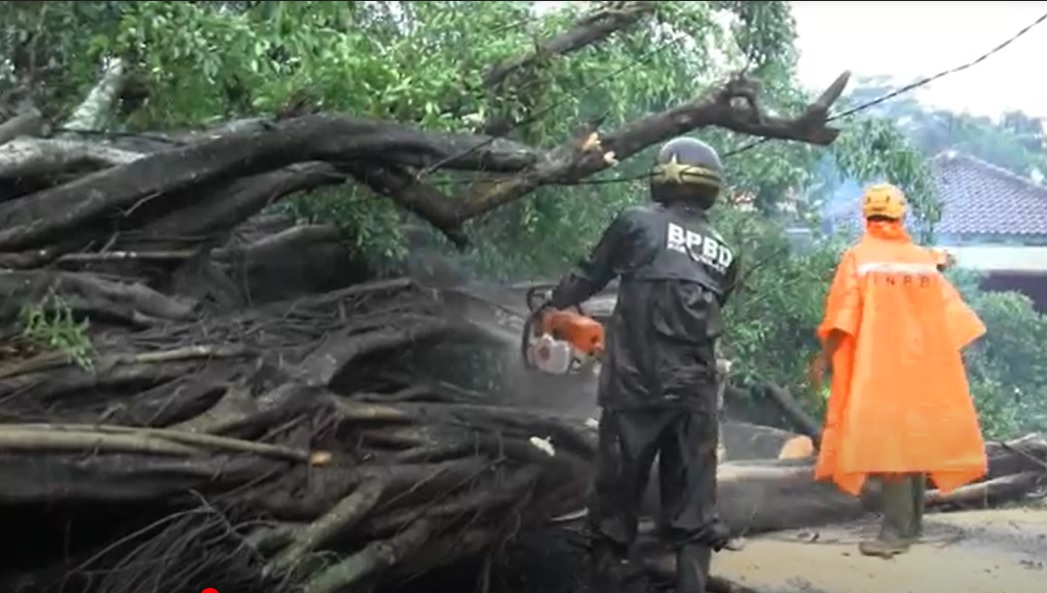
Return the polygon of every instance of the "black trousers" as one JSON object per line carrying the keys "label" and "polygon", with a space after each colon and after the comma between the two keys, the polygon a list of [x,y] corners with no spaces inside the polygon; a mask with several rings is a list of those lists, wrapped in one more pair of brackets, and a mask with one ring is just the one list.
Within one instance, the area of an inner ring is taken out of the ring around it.
{"label": "black trousers", "polygon": [[655,457],[659,458],[660,524],[671,543],[677,547],[695,543],[717,549],[726,544],[728,534],[716,511],[716,476],[718,433],[718,420],[714,412],[672,409],[613,410],[603,409],[600,420],[595,483],[589,508],[590,526],[596,537],[606,539],[625,550],[635,542],[641,502]]}

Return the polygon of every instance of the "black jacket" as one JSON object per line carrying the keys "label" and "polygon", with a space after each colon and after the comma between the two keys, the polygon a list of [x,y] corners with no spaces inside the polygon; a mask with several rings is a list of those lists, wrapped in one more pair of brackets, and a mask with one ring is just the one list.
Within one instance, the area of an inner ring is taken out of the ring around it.
{"label": "black jacket", "polygon": [[667,206],[653,203],[626,209],[610,224],[589,259],[563,279],[553,292],[549,305],[561,310],[581,303],[606,286],[614,277],[621,277],[615,310],[607,328],[607,346],[600,379],[599,404],[605,408],[620,409],[651,407],[695,407],[713,410],[715,404],[715,341],[723,330],[721,311],[737,280],[738,263],[734,253],[710,225],[704,212],[680,204]]}

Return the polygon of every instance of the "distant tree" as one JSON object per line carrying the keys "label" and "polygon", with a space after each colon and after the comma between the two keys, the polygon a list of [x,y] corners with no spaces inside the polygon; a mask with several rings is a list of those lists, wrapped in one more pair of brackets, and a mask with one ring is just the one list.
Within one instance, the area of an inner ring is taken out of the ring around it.
{"label": "distant tree", "polygon": [[[1042,119],[1016,110],[1005,112],[995,121],[989,117],[936,109],[920,103],[912,94],[904,94],[872,107],[868,113],[893,120],[906,132],[916,147],[929,157],[949,149],[962,152],[1025,176],[1033,175],[1034,171],[1047,171],[1047,153],[1045,149],[1045,135]],[[848,96],[849,101],[858,104],[868,102],[901,88],[909,82],[893,81],[890,77],[876,76],[860,79]]]}

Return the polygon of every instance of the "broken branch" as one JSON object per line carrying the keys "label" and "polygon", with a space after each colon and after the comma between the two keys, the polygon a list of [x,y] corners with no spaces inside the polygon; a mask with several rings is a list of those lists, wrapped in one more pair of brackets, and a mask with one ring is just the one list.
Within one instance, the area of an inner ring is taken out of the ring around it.
{"label": "broken branch", "polygon": [[421,547],[429,536],[431,531],[431,523],[424,519],[413,522],[406,530],[387,540],[382,540],[370,543],[362,550],[344,559],[310,579],[305,589],[306,593],[335,593],[359,582],[366,577],[380,570],[389,568],[401,561],[405,556]]}
{"label": "broken branch", "polygon": [[375,507],[387,486],[387,482],[380,478],[373,478],[364,482],[353,492],[344,498],[326,514],[309,525],[294,537],[294,541],[283,550],[271,563],[269,571],[281,571],[291,569],[306,554],[323,546],[330,540],[342,533],[346,533],[362,520]]}
{"label": "broken branch", "polygon": [[[851,74],[846,72],[838,77],[828,89],[799,116],[794,118],[781,118],[762,113],[755,98],[755,85],[749,79],[737,78],[697,100],[628,123],[616,130],[601,136],[596,150],[582,150],[583,143],[575,139],[547,153],[544,158],[512,178],[497,182],[470,195],[456,208],[454,219],[438,221],[443,225],[459,224],[510,203],[546,184],[575,182],[604,170],[650,146],[697,129],[713,126],[759,137],[796,141],[817,145],[829,145],[840,134],[838,129],[827,126],[829,106],[839,97]],[[746,103],[739,107],[733,99],[744,96]]]}

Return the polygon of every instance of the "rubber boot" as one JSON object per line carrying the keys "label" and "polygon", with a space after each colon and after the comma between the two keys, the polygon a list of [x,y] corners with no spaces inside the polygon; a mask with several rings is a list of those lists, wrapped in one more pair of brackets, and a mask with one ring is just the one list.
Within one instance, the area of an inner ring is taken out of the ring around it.
{"label": "rubber boot", "polygon": [[859,550],[862,555],[887,559],[893,558],[894,556],[907,553],[911,546],[911,541],[891,536],[886,536],[882,535],[874,539],[864,541],[859,544]]}
{"label": "rubber boot", "polygon": [[916,493],[916,476],[906,475],[893,475],[882,478],[882,492],[883,516],[880,533],[876,539],[861,542],[858,549],[862,555],[888,558],[905,553],[918,538],[922,516],[922,491],[919,500],[921,504],[917,504]]}
{"label": "rubber boot", "polygon": [[712,550],[708,546],[693,544],[688,544],[676,548],[676,572],[677,578],[676,593],[706,593],[711,563]]}
{"label": "rubber boot", "polygon": [[923,520],[925,512],[926,480],[925,474],[916,474],[912,476],[912,490],[914,510],[913,518],[915,523],[912,526],[912,535],[914,540],[919,540],[923,535]]}
{"label": "rubber boot", "polygon": [[590,556],[590,580],[592,593],[621,593],[624,585],[623,578],[625,554],[621,546],[605,538],[596,538],[591,545]]}

